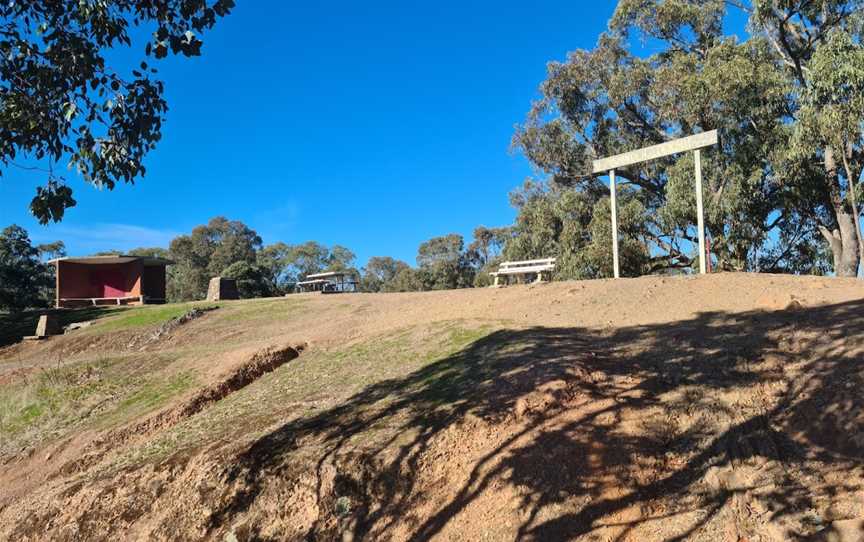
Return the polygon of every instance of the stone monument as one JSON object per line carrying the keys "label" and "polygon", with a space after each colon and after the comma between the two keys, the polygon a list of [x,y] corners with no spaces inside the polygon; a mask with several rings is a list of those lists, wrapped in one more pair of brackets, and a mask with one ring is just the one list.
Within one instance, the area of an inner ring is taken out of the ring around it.
{"label": "stone monument", "polygon": [[208,289],[207,298],[208,301],[235,300],[240,298],[235,279],[220,277],[215,277],[210,280]]}

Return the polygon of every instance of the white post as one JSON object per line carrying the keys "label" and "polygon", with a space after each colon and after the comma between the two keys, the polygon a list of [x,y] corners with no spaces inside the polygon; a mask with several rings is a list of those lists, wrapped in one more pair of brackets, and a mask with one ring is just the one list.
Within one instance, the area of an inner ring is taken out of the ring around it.
{"label": "white post", "polygon": [[701,152],[697,148],[694,152],[696,187],[697,221],[698,234],[699,256],[699,265],[701,274],[706,274],[706,259],[705,236],[702,185],[701,160]]}
{"label": "white post", "polygon": [[620,278],[619,265],[618,236],[616,191],[615,169],[609,171],[610,185],[610,198],[611,212],[612,234],[613,264],[613,268],[614,278]]}

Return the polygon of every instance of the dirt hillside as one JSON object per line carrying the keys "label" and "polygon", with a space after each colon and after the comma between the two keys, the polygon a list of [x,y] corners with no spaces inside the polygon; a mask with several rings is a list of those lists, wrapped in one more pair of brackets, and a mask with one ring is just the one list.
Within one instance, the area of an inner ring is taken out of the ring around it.
{"label": "dirt hillside", "polygon": [[14,344],[0,349],[0,540],[518,540],[713,541],[864,540],[864,281],[767,275],[718,274],[701,277],[657,277],[407,294],[301,295],[286,298],[111,310],[97,315],[91,326],[44,341]]}

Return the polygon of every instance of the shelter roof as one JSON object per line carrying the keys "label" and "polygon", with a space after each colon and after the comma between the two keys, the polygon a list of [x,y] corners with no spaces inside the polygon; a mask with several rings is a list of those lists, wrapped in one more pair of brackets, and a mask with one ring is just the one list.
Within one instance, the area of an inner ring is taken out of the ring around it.
{"label": "shelter roof", "polygon": [[175,263],[173,260],[155,257],[146,257],[127,255],[108,255],[104,256],[68,257],[57,258],[49,261],[49,263],[65,262],[69,263],[95,265],[104,264],[120,264],[138,261],[142,261],[145,266],[150,266],[169,265]]}
{"label": "shelter roof", "polygon": [[357,274],[352,271],[333,271],[329,272],[306,275],[306,280],[317,279],[322,279],[330,277],[347,276],[354,276]]}

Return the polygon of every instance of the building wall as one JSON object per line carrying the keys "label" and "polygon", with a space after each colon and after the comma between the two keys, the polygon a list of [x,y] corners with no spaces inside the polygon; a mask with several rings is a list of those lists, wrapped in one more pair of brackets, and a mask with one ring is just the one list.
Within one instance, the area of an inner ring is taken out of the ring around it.
{"label": "building wall", "polygon": [[122,264],[127,270],[127,287],[126,291],[128,296],[138,296],[142,295],[143,278],[144,268],[143,263],[139,261]]}
{"label": "building wall", "polygon": [[91,298],[141,296],[141,283],[143,267],[142,262],[133,262],[122,264],[83,264],[58,261],[57,286],[58,298]]}
{"label": "building wall", "polygon": [[143,267],[143,271],[142,292],[145,297],[152,299],[159,299],[164,300],[166,297],[166,265],[157,265],[155,266],[147,266]]}
{"label": "building wall", "polygon": [[58,298],[74,298],[97,297],[95,294],[95,286],[91,284],[89,274],[89,266],[78,264],[60,261],[57,268]]}

